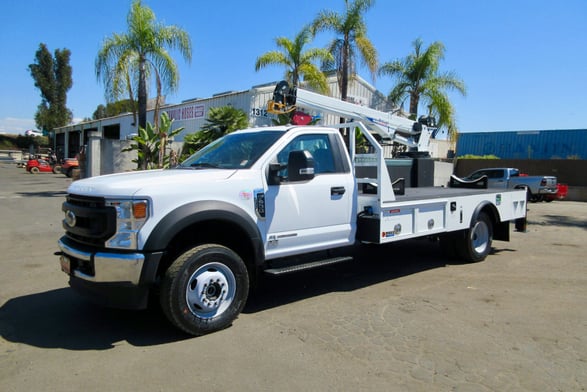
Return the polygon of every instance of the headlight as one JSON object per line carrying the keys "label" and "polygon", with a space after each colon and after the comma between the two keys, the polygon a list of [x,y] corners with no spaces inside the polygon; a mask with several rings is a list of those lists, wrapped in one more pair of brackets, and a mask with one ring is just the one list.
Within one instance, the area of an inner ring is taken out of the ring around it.
{"label": "headlight", "polygon": [[125,249],[136,249],[137,245],[137,239],[139,231],[147,220],[149,215],[149,200],[107,200],[105,205],[116,208],[116,232],[111,238],[106,241],[105,247]]}

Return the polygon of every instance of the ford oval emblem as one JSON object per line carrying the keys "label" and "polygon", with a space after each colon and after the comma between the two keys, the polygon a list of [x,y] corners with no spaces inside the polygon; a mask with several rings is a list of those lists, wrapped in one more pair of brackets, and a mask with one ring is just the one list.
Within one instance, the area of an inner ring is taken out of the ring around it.
{"label": "ford oval emblem", "polygon": [[65,213],[65,223],[70,227],[74,227],[76,224],[76,216],[74,212],[70,210],[67,210]]}

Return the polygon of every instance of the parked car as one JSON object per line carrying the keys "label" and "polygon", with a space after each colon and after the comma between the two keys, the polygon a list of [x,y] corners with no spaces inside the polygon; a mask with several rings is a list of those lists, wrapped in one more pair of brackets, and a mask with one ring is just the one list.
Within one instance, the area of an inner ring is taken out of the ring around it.
{"label": "parked car", "polygon": [[463,178],[466,180],[476,180],[487,175],[489,188],[505,188],[514,189],[527,188],[528,200],[532,202],[538,202],[550,198],[554,199],[558,193],[557,180],[556,176],[530,176],[520,173],[520,170],[516,168],[487,168],[478,170]]}
{"label": "parked car", "polygon": [[43,133],[39,131],[31,130],[26,130],[25,132],[25,136],[32,136],[34,137],[43,136]]}
{"label": "parked car", "polygon": [[73,174],[73,170],[79,168],[79,164],[78,159],[74,158],[66,158],[61,166],[61,172],[66,175],[66,176],[71,178]]}

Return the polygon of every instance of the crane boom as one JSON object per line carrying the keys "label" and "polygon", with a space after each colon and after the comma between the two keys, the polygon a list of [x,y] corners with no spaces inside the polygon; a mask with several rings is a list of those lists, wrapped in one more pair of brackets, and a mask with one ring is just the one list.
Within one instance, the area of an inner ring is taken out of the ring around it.
{"label": "crane boom", "polygon": [[301,109],[322,111],[354,121],[360,121],[373,134],[377,135],[384,144],[390,144],[394,142],[402,144],[419,153],[427,153],[433,129],[427,125],[432,124],[415,121],[389,113],[337,99],[303,89],[289,86],[287,82],[283,81],[278,83],[274,91],[273,98],[268,104],[268,112],[276,114],[290,113],[295,110]]}

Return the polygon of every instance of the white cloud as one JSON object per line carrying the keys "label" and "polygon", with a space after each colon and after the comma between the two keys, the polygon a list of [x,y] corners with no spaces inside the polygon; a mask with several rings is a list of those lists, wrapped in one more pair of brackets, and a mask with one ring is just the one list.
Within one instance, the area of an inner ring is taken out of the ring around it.
{"label": "white cloud", "polygon": [[0,132],[11,134],[24,134],[25,131],[29,129],[35,130],[36,128],[34,119],[26,119],[18,118],[7,117],[3,118],[0,118]]}

